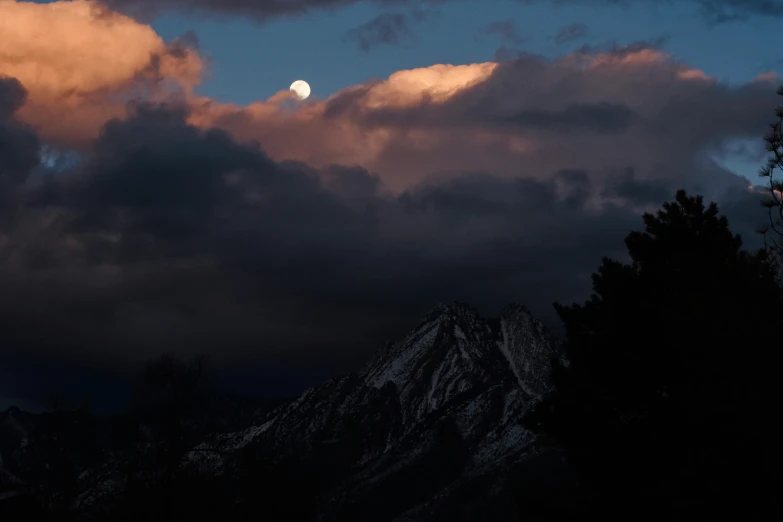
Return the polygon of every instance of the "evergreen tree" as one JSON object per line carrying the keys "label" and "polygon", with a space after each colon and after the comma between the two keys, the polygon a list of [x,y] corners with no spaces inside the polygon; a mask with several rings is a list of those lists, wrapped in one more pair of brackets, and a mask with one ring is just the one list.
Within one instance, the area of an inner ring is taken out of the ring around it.
{"label": "evergreen tree", "polygon": [[128,520],[142,519],[166,521],[176,519],[184,504],[206,508],[209,501],[202,495],[196,500],[187,498],[187,490],[195,491],[204,485],[192,471],[183,468],[185,456],[203,436],[204,417],[211,392],[209,384],[206,358],[200,356],[188,361],[178,360],[166,354],[146,363],[134,392],[132,414],[137,420],[149,446],[140,451],[144,444],[129,456],[126,473],[127,487],[122,500],[128,506],[123,510]]}
{"label": "evergreen tree", "polygon": [[[769,225],[760,230],[764,235],[765,243],[779,271],[779,276],[783,270],[783,243],[780,242],[783,235],[783,181],[780,177],[775,175],[775,168],[783,173],[783,106],[778,106],[775,111],[777,120],[770,125],[770,129],[765,138],[767,151],[771,153],[764,167],[760,170],[759,175],[768,179],[767,189],[770,196],[762,201],[762,205],[769,210]],[[783,96],[783,85],[776,90],[778,95]]]}
{"label": "evergreen tree", "polygon": [[740,512],[745,520],[766,518],[778,495],[769,491],[779,472],[780,452],[773,427],[777,424],[778,398],[778,336],[783,315],[781,295],[765,252],[751,253],[742,250],[740,237],[732,233],[714,202],[705,208],[701,197],[689,197],[679,190],[675,202],[665,204],[656,215],[644,214],[645,232],[633,232],[625,239],[632,263],[604,259],[593,279],[593,294],[583,305],[555,305],[566,331],[568,350],[567,363],[555,362],[552,393],[523,418],[524,425],[552,439],[565,449],[570,466],[578,473],[603,515],[630,519],[671,520],[714,513]]}

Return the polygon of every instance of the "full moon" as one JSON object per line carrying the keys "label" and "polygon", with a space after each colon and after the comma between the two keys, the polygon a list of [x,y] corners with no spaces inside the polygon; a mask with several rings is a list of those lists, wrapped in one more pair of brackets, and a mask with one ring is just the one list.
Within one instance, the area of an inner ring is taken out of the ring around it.
{"label": "full moon", "polygon": [[311,89],[308,83],[302,80],[296,80],[290,85],[290,90],[294,92],[298,100],[302,100],[306,99],[311,93]]}

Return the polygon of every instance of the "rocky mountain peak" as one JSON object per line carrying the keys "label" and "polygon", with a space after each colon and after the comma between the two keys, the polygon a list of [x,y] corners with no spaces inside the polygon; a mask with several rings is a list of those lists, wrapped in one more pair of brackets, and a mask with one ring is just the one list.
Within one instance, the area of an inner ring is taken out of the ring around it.
{"label": "rocky mountain peak", "polygon": [[498,323],[499,335],[498,347],[507,359],[520,387],[532,398],[537,398],[548,390],[551,384],[549,379],[552,357],[562,357],[562,343],[557,339],[553,335],[542,322],[534,317],[526,306],[515,303],[504,307],[500,314]]}
{"label": "rocky mountain peak", "polygon": [[[542,324],[521,304],[508,305],[495,320],[484,318],[472,307],[459,301],[435,306],[410,333],[396,343],[390,343],[376,354],[358,373],[333,379],[321,386],[306,391],[296,400],[271,413],[264,423],[240,433],[226,435],[232,446],[243,446],[257,439],[277,446],[277,440],[342,440],[348,437],[346,418],[371,418],[360,411],[379,407],[388,414],[382,422],[373,419],[374,431],[385,435],[375,435],[372,440],[385,442],[381,447],[368,448],[365,457],[385,452],[398,440],[445,416],[453,417],[469,439],[484,439],[493,429],[495,442],[508,444],[522,436],[513,420],[549,386],[549,364],[559,345]],[[499,417],[490,420],[486,415]]]}
{"label": "rocky mountain peak", "polygon": [[469,304],[457,301],[449,303],[440,303],[427,313],[423,319],[422,323],[440,319],[462,320],[469,321],[474,321],[479,319],[479,312]]}
{"label": "rocky mountain peak", "polygon": [[[401,341],[378,353],[361,373],[368,385],[379,387],[390,381],[394,382],[400,391],[403,405],[416,396],[420,401],[410,413],[418,420],[458,394],[489,381],[499,384],[511,380],[533,399],[548,389],[548,374],[551,357],[559,351],[559,344],[542,323],[536,319],[524,305],[516,303],[504,307],[497,319],[484,319],[475,309],[464,303],[454,303],[437,305],[413,331]],[[426,403],[421,400],[426,396]]]}

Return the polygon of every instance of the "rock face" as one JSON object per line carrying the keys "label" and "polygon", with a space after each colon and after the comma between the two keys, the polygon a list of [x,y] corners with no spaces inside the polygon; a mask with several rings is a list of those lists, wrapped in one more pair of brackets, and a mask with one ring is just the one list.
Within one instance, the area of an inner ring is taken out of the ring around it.
{"label": "rock face", "polygon": [[[503,488],[503,477],[531,452],[532,435],[519,426],[521,415],[549,389],[550,362],[561,353],[560,344],[526,308],[517,304],[505,307],[497,319],[485,319],[469,306],[458,303],[435,307],[403,340],[383,347],[361,371],[331,380],[274,409],[250,427],[240,431],[217,434],[195,449],[188,459],[231,480],[232,456],[251,451],[293,462],[317,473],[320,521],[387,521],[439,520],[438,512],[450,512],[448,519],[454,522],[454,504],[470,519],[470,504],[481,505]],[[481,520],[493,520],[490,512],[481,508]],[[11,454],[8,444],[0,449],[0,456]]]}
{"label": "rock face", "polygon": [[360,372],[332,380],[322,386],[305,391],[298,399],[272,412],[263,423],[240,432],[221,435],[216,442],[223,451],[237,450],[250,445],[280,454],[310,454],[324,472],[328,468],[318,454],[328,455],[340,466],[330,469],[332,486],[324,493],[324,519],[347,520],[383,520],[378,513],[388,514],[388,521],[409,511],[426,512],[421,506],[461,483],[492,473],[525,454],[533,436],[518,425],[523,413],[549,388],[550,360],[560,354],[560,343],[522,305],[508,305],[497,319],[485,319],[467,305],[457,303],[435,307],[404,339],[381,350]]}

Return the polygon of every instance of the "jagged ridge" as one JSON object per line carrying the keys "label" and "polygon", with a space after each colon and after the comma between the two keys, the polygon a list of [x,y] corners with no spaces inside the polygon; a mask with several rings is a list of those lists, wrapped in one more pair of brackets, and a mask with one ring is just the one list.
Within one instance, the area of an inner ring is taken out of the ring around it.
{"label": "jagged ridge", "polygon": [[386,346],[360,371],[306,391],[295,401],[271,413],[265,423],[241,432],[222,436],[219,441],[223,448],[239,449],[249,444],[275,450],[279,456],[291,452],[313,451],[320,446],[329,446],[329,451],[343,450],[343,458],[351,462],[350,470],[328,496],[333,502],[346,503],[367,495],[390,477],[403,472],[439,447],[453,445],[454,459],[461,462],[459,472],[453,473],[453,480],[464,480],[465,476],[482,472],[512,455],[522,453],[533,438],[517,422],[525,411],[548,389],[551,358],[560,354],[560,344],[524,306],[516,303],[505,307],[496,319],[483,319],[474,308],[462,303],[436,306],[402,341]]}

